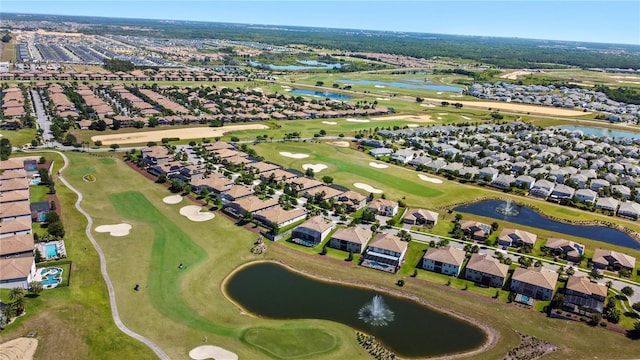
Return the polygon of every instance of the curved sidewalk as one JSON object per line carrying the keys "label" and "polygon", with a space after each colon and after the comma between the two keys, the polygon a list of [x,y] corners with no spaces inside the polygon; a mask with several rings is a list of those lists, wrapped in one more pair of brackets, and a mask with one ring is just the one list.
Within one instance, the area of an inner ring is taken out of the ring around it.
{"label": "curved sidewalk", "polygon": [[103,252],[91,233],[93,222],[91,217],[80,205],[83,199],[83,195],[78,190],[71,186],[61,173],[68,165],[69,161],[65,154],[57,151],[46,151],[58,154],[64,159],[64,166],[59,170],[58,177],[63,183],[68,188],[72,191],[77,194],[78,198],[75,204],[76,209],[85,216],[88,222],[85,232],[98,254],[100,259],[100,268],[102,276],[107,286],[108,291],[112,317],[117,327],[125,334],[143,343],[156,353],[158,357],[163,360],[170,360],[170,357],[157,345],[147,338],[131,330],[124,325],[119,315],[113,285],[107,272],[106,265],[106,260]]}

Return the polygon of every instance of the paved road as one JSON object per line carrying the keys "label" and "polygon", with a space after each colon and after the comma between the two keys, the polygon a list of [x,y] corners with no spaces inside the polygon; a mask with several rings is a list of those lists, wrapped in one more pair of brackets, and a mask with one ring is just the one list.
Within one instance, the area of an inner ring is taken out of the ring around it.
{"label": "paved road", "polygon": [[32,101],[36,116],[36,121],[39,128],[43,130],[43,139],[44,143],[48,145],[54,142],[53,136],[51,133],[50,128],[51,122],[46,114],[42,100],[38,92],[32,89],[31,91]]}
{"label": "paved road", "polygon": [[[68,188],[72,191],[77,194],[78,198],[75,204],[76,209],[85,216],[88,222],[85,232],[98,254],[100,259],[100,265],[101,273],[107,286],[108,290],[112,317],[117,327],[125,334],[143,343],[151,349],[161,360],[170,360],[170,357],[156,344],[149,339],[133,331],[126,327],[119,316],[117,304],[115,296],[115,291],[111,280],[107,272],[105,255],[91,233],[93,225],[93,221],[91,217],[80,205],[83,199],[83,195],[78,190],[71,186],[67,180],[62,175],[58,175],[58,179]],[[57,151],[49,151],[60,155],[64,161],[64,165],[60,170],[60,174],[68,166],[69,162],[65,154]]]}

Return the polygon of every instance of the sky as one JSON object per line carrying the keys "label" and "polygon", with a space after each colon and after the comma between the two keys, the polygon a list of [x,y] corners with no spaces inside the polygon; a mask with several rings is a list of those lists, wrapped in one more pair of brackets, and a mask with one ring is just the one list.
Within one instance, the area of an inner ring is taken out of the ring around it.
{"label": "sky", "polygon": [[1,0],[0,12],[13,12],[47,14],[204,21],[254,24],[302,26],[433,33],[444,34],[492,36],[627,44],[640,45],[640,0],[605,1],[547,0],[528,1],[520,0],[487,1],[471,0],[415,0],[411,1],[365,0],[326,0],[322,1],[300,0],[278,1],[271,0],[235,1],[201,0],[113,0],[109,1],[79,0],[73,1]]}

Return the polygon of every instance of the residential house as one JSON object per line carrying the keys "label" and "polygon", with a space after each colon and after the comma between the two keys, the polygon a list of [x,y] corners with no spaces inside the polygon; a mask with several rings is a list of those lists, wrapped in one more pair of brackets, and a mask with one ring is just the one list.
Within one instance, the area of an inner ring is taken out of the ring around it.
{"label": "residential house", "polygon": [[500,174],[492,181],[491,182],[491,186],[493,186],[502,189],[509,189],[516,183],[516,179],[514,176],[507,174]]}
{"label": "residential house", "polygon": [[510,290],[516,293],[527,296],[531,298],[542,300],[551,300],[558,278],[558,273],[547,269],[543,267],[525,268],[517,267],[514,272],[511,279],[511,285]]}
{"label": "residential house", "polygon": [[604,285],[592,281],[587,277],[580,277],[570,276],[567,282],[562,307],[567,310],[578,314],[587,315],[592,312],[603,313],[604,305],[608,292],[608,288]]}
{"label": "residential house", "polygon": [[328,244],[329,247],[353,253],[362,253],[366,245],[373,233],[367,227],[354,226],[356,227],[342,228],[338,229],[331,237]]}
{"label": "residential house", "polygon": [[546,244],[542,247],[549,249],[553,255],[562,257],[566,258],[566,260],[578,263],[580,259],[584,254],[584,245],[576,242],[560,238],[555,238],[551,237],[553,238],[548,238]]}
{"label": "residential house", "polygon": [[25,257],[34,256],[35,251],[33,234],[25,234],[21,235],[10,236],[3,238],[0,241],[1,246],[0,247],[0,258],[11,257]]}
{"label": "residential house", "polygon": [[27,218],[21,218],[17,219],[7,220],[0,221],[0,239],[17,235],[32,234],[31,220],[28,216]]}
{"label": "residential house", "polygon": [[601,249],[596,249],[593,256],[592,261],[595,267],[602,269],[611,269],[615,271],[624,270],[633,271],[636,261],[635,257],[622,253],[611,250]]}
{"label": "residential house", "polygon": [[625,201],[627,202],[624,202],[620,203],[617,215],[621,217],[629,218],[635,220],[637,220],[640,216],[640,204],[633,202]]}
{"label": "residential house", "polygon": [[558,200],[569,199],[573,198],[575,191],[574,189],[568,186],[561,184],[557,184],[551,193],[549,197],[554,200]]}
{"label": "residential house", "polygon": [[495,168],[489,167],[485,167],[479,170],[479,178],[487,182],[491,182],[495,180],[498,176],[500,171]]}
{"label": "residential house", "polygon": [[246,186],[236,184],[228,188],[221,193],[224,198],[230,201],[235,201],[249,196],[253,194],[254,192],[252,189]]}
{"label": "residential house", "polygon": [[210,193],[217,194],[221,194],[227,191],[234,185],[234,182],[224,176],[217,174],[212,174],[212,176],[205,178],[195,180],[191,181],[191,186],[194,191],[199,194],[205,189]]}
{"label": "residential house", "polygon": [[20,257],[0,258],[0,288],[12,289],[13,288],[19,287],[25,290],[29,288],[29,283],[35,280],[36,272],[35,258],[32,256],[28,256],[24,257]]}
{"label": "residential house", "polygon": [[422,267],[423,269],[447,275],[452,275],[456,277],[459,275],[466,255],[465,251],[452,246],[446,246],[442,247],[430,247],[422,258]]}
{"label": "residential house", "polygon": [[579,202],[584,203],[595,203],[598,197],[597,193],[595,191],[588,189],[579,189],[575,192],[575,196]]}
{"label": "residential house", "polygon": [[498,242],[500,246],[504,246],[508,247],[512,246],[515,247],[528,246],[533,247],[537,238],[537,235],[523,230],[506,228],[501,231],[501,232],[498,238]]}
{"label": "residential house", "polygon": [[423,209],[409,209],[405,214],[403,221],[407,224],[414,225],[425,225],[431,227],[436,226],[438,219],[438,213],[429,210]]}
{"label": "residential house", "polygon": [[30,206],[29,208],[30,203],[27,201],[20,202],[16,202],[9,205],[0,207],[0,221],[4,222],[4,221],[20,219],[30,219],[31,217]]}
{"label": "residential house", "polygon": [[395,216],[398,212],[399,206],[398,202],[390,200],[377,198],[373,200],[367,205],[369,209],[375,211],[378,215],[391,217]]}
{"label": "residential house", "polygon": [[612,197],[604,197],[602,198],[598,198],[596,202],[596,209],[598,209],[607,210],[615,213],[617,210],[620,203],[618,200]]}
{"label": "residential house", "polygon": [[44,222],[48,213],[49,213],[51,209],[50,205],[48,201],[43,201],[39,202],[33,202],[29,204],[30,210],[30,215],[33,222]]}
{"label": "residential house", "polygon": [[612,185],[611,188],[612,193],[615,192],[619,193],[620,195],[628,200],[631,199],[631,192],[630,188],[624,185]]}
{"label": "residential house", "polygon": [[273,207],[278,206],[278,200],[274,199],[261,200],[261,199],[254,195],[253,195],[234,201],[228,205],[235,210],[238,214],[242,215],[245,211],[254,215]]}
{"label": "residential house", "polygon": [[370,150],[369,151],[370,155],[371,155],[377,158],[380,157],[391,155],[393,154],[393,150],[392,149],[381,147],[383,148],[374,148]]}
{"label": "residential house", "polygon": [[465,275],[465,279],[470,280],[482,285],[500,288],[503,286],[508,273],[509,267],[508,265],[500,263],[499,260],[487,254],[473,253],[466,266]]}
{"label": "residential house", "polygon": [[362,258],[361,265],[364,266],[380,270],[395,273],[399,269],[404,259],[408,247],[408,243],[403,241],[396,235],[384,233],[380,233],[373,238],[370,243]]}
{"label": "residential house", "polygon": [[153,146],[151,147],[146,147],[141,150],[142,160],[144,164],[151,165],[159,165],[170,161],[170,155],[166,147],[158,146]]}
{"label": "residential house", "polygon": [[297,222],[305,219],[307,212],[303,209],[284,210],[281,206],[277,205],[260,212],[255,215],[256,220],[261,221],[266,227],[278,229]]}
{"label": "residential house", "polygon": [[529,192],[531,196],[542,198],[546,198],[550,196],[555,187],[555,183],[542,179],[541,180],[537,180]]}
{"label": "residential house", "polygon": [[366,205],[367,197],[357,192],[353,191],[346,191],[338,196],[338,202],[345,204],[347,208],[347,212],[354,212],[362,208]]}
{"label": "residential house", "polygon": [[469,220],[460,221],[461,228],[466,236],[473,240],[478,241],[486,241],[491,233],[491,226],[480,222]]}
{"label": "residential house", "polygon": [[323,216],[319,215],[309,219],[299,226],[294,229],[292,233],[292,241],[299,244],[311,247],[315,246],[323,241],[333,228],[334,224],[325,220]]}
{"label": "residential house", "polygon": [[522,189],[528,190],[532,189],[536,181],[536,179],[530,176],[526,175],[521,175],[516,178],[515,181],[516,186]]}
{"label": "residential house", "polygon": [[399,149],[392,155],[392,159],[397,162],[402,164],[406,164],[410,162],[410,161],[415,158],[416,152],[410,149]]}

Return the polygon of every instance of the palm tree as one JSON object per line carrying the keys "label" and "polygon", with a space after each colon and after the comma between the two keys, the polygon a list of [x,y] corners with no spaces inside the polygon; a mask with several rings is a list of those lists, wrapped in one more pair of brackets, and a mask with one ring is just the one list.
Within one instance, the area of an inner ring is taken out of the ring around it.
{"label": "palm tree", "polygon": [[575,269],[572,267],[570,267],[565,270],[567,271],[565,271],[568,276],[573,276],[575,273]]}
{"label": "palm tree", "polygon": [[14,287],[16,288],[11,289],[8,295],[10,301],[12,301],[13,302],[9,305],[15,308],[16,315],[21,315],[24,311],[24,301],[25,291],[24,289],[19,287]]}
{"label": "palm tree", "polygon": [[599,272],[597,268],[594,267],[591,271],[588,276],[594,280],[599,280],[603,278],[603,274]]}

